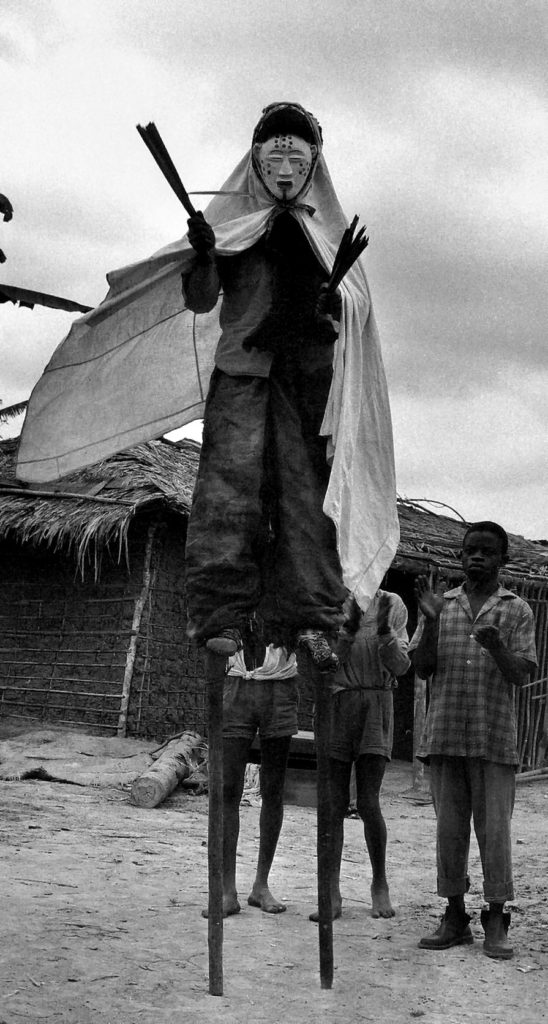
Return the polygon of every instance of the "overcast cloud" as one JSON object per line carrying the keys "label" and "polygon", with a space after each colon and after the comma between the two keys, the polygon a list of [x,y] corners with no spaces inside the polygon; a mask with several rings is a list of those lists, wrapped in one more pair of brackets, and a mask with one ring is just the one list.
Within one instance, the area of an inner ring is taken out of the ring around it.
{"label": "overcast cloud", "polygon": [[[548,8],[543,0],[403,1],[399,0],[299,0],[204,0],[196,5],[178,0],[1,0],[0,85],[3,112],[0,189],[14,204],[14,220],[0,226],[0,245],[9,259],[0,268],[0,282],[59,294],[93,306],[105,296],[107,272],[148,255],[186,231],[184,215],[135,130],[135,124],[156,121],[188,189],[218,188],[249,145],[251,132],[263,106],[277,99],[295,99],[314,112],[323,126],[326,162],[347,215],[359,214],[371,237],[366,259],[390,387],[399,494],[445,502],[468,519],[495,518],[512,531],[534,538],[548,537],[545,490],[547,421],[546,296],[548,137],[546,74]],[[53,351],[69,329],[70,315],[36,307],[33,311],[0,305],[0,399],[5,406],[27,398]]]}

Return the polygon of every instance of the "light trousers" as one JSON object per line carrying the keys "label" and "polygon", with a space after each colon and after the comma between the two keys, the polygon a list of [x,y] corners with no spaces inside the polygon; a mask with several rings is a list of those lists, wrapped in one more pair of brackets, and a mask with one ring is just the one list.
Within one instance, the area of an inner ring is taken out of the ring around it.
{"label": "light trousers", "polygon": [[484,896],[487,903],[503,903],[514,898],[511,845],[511,824],[515,795],[515,767],[478,758],[450,757],[432,755],[430,759],[431,773],[431,789],[437,821],[437,893],[443,897],[464,895],[469,888],[468,863],[472,820],[479,848],[483,872]]}

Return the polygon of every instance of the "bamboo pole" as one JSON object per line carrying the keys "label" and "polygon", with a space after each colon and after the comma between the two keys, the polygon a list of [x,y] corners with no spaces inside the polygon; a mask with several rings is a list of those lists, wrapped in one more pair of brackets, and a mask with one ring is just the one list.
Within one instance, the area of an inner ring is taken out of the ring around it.
{"label": "bamboo pole", "polygon": [[[4,686],[4,688],[14,692],[27,693],[54,694],[70,696],[99,698],[102,700],[114,700],[119,701],[120,697],[119,691],[113,694],[103,692],[54,688],[47,685],[40,687],[17,686],[8,681]],[[114,709],[105,709],[107,713],[118,713],[118,708]],[[64,681],[73,681],[78,683],[85,682],[77,678],[71,679],[67,679]],[[27,678],[41,678],[39,677],[24,677]]]}
{"label": "bamboo pole", "polygon": [[[539,580],[520,580],[515,590],[530,606],[534,614],[538,665],[538,678],[533,678],[515,691],[514,698],[514,705],[516,713],[518,736],[519,770],[517,778],[528,775],[527,769],[535,769],[541,766],[545,754],[547,724],[546,709],[542,709],[542,702],[546,695],[548,658],[547,617],[547,593],[546,582],[539,587]],[[541,687],[541,693],[532,694],[533,688]]]}
{"label": "bamboo pole", "polygon": [[331,841],[332,837],[329,751],[330,695],[330,676],[317,670],[309,659],[315,686],[315,731],[317,770],[317,874],[320,984],[322,989],[332,989],[334,967],[331,887]]}
{"label": "bamboo pole", "polygon": [[227,657],[206,651],[206,668],[208,703],[208,745],[209,749],[208,778],[209,802],[208,833],[208,871],[209,887],[208,910],[209,988],[209,994],[218,996],[223,995],[223,788],[223,747],[222,736],[223,714],[223,689]]}
{"label": "bamboo pole", "polygon": [[[44,669],[43,649],[42,651],[42,658],[38,661],[34,661],[27,659],[14,660],[8,659],[2,661],[2,668],[14,666],[18,667],[27,665]],[[70,668],[74,669],[75,665],[74,660],[70,661],[62,661],[56,660],[54,664],[49,667],[54,668]],[[111,662],[99,666],[102,668],[121,668],[125,667],[125,661],[123,662]],[[79,649],[68,650],[64,647],[63,654],[91,654],[91,651],[83,651]],[[60,681],[81,681],[79,677],[75,677],[60,675],[55,678]],[[76,666],[83,668],[96,668],[96,661],[89,663],[81,662]],[[109,685],[119,685],[118,681],[111,681],[98,680],[94,679],[84,681],[92,683],[108,682]],[[25,674],[25,678],[44,678],[44,671],[34,676]],[[0,648],[0,656],[2,651]]]}
{"label": "bamboo pole", "polygon": [[149,527],[145,550],[142,589],[135,604],[130,641],[127,654],[122,690],[119,719],[117,731],[118,736],[125,737],[127,728],[127,718],[132,680],[137,649],[140,626],[145,605],[151,585],[152,574],[151,567],[153,545],[157,524],[153,522]]}
{"label": "bamboo pole", "polygon": [[539,712],[539,727],[536,748],[535,764],[541,766],[545,758],[548,745],[548,680],[546,676],[546,670],[548,666],[548,612],[547,608],[548,594],[548,588],[545,586],[539,595],[537,623],[537,646],[538,670],[541,678],[537,681],[542,685],[542,692],[536,695],[533,699],[538,702]]}
{"label": "bamboo pole", "polygon": [[[93,629],[89,630],[78,630],[78,637],[88,637],[95,636],[99,637],[114,636],[132,636],[132,630],[112,629]],[[37,633],[36,628],[28,630],[6,630],[5,634],[15,634],[19,637],[28,636],[36,637]],[[45,630],[40,630],[40,638],[44,638],[61,635],[61,629],[55,629]],[[80,650],[77,648],[63,648],[69,653]],[[37,651],[42,648],[36,648]]]}
{"label": "bamboo pole", "polygon": [[426,717],[426,699],[427,685],[426,680],[422,679],[415,672],[414,679],[414,710],[413,733],[413,759],[412,786],[414,791],[421,790],[424,788],[424,763],[417,758],[417,751],[419,747],[423,733]]}
{"label": "bamboo pole", "polygon": [[[426,718],[427,692],[427,681],[421,678],[415,672],[414,679],[413,731],[413,748],[412,781],[411,789],[402,794],[409,798],[415,797],[420,798],[427,795],[424,777],[425,772],[424,763],[417,758],[417,753],[423,734]],[[438,580],[437,574],[431,569],[429,576],[429,582],[432,589],[434,589]]]}
{"label": "bamboo pole", "polygon": [[111,498],[95,495],[51,489],[53,490],[36,490],[20,486],[0,485],[0,494],[6,494],[13,497],[21,497],[26,500],[30,497],[44,498],[50,500],[54,499],[58,500],[62,499],[73,500],[133,508],[135,508],[135,502],[122,498]]}

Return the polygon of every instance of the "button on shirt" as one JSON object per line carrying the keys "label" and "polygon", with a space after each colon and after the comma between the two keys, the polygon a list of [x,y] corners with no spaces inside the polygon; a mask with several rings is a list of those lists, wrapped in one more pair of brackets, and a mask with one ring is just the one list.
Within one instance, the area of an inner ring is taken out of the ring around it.
{"label": "button on shirt", "polygon": [[[517,734],[513,683],[504,677],[490,653],[479,645],[473,635],[474,627],[493,625],[498,627],[502,641],[511,652],[536,665],[536,656],[533,613],[526,602],[501,586],[485,603],[474,620],[464,586],[445,592],[443,609],[440,617],[436,669],[431,681],[428,708],[424,732],[417,754],[422,759],[435,755],[477,757],[500,763],[518,764]],[[414,650],[420,642],[424,626],[422,617],[410,643],[409,650]]]}

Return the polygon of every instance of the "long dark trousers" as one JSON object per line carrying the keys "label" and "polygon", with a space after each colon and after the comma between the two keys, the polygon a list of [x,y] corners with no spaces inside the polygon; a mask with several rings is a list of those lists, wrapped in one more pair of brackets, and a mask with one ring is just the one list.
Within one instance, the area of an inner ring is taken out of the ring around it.
{"label": "long dark trousers", "polygon": [[274,363],[270,377],[230,376],[214,370],[205,411],[203,445],[187,536],[186,559],[190,635],[202,640],[229,626],[241,628],[252,612],[259,611],[266,623],[274,623],[293,633],[308,626],[329,631],[338,628],[344,594],[334,524],[323,512],[323,502],[329,477],[325,439],[319,435],[331,379],[330,366],[308,375],[285,362]]}

